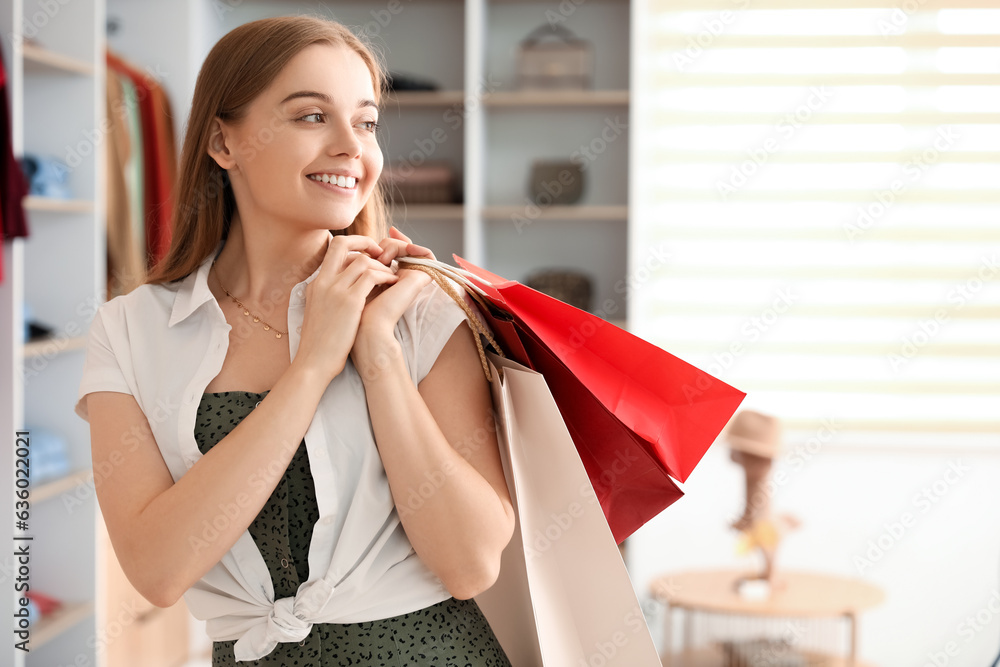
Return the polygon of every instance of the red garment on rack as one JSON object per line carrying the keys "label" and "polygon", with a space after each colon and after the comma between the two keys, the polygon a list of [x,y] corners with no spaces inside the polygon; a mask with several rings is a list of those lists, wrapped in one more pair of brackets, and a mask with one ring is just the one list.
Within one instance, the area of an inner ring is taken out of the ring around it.
{"label": "red garment on rack", "polygon": [[[0,282],[1,284],[4,278],[3,265],[3,256],[2,245],[0,245]],[[4,242],[4,236],[2,226],[0,223],[0,242]],[[0,193],[0,210],[2,210],[2,204],[5,199]]]}
{"label": "red garment on rack", "polygon": [[[9,103],[7,97],[7,78],[5,68],[0,51],[0,95],[2,99],[0,106],[0,141],[3,145],[0,149],[0,217],[3,221],[0,225],[0,239],[16,237],[27,237],[29,233],[22,200],[29,192],[28,183],[13,152]],[[0,254],[0,281],[3,277],[2,254]]]}
{"label": "red garment on rack", "polygon": [[[1,244],[0,247],[0,283],[2,283],[4,278],[3,265],[3,247]],[[4,241],[4,236],[2,226],[0,223],[0,244]],[[3,198],[1,194],[0,197],[0,207],[2,207]]]}
{"label": "red garment on rack", "polygon": [[176,166],[175,148],[171,110],[165,93],[156,81],[109,51],[105,54],[108,68],[127,77],[135,86],[138,99],[143,147],[144,188],[147,267],[152,267],[165,255],[170,246],[172,206],[171,194]]}

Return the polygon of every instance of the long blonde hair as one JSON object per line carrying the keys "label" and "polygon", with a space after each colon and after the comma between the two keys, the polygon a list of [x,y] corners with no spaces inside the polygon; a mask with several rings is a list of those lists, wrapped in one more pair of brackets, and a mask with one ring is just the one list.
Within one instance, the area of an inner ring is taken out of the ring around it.
{"label": "long blonde hair", "polygon": [[[210,51],[198,75],[174,192],[171,245],[168,252],[153,269],[146,283],[165,283],[182,279],[194,271],[228,234],[235,201],[226,173],[208,154],[211,125],[215,117],[235,122],[244,117],[250,104],[271,83],[294,56],[312,44],[344,45],[359,54],[371,72],[376,104],[380,104],[386,85],[385,68],[369,47],[343,25],[331,20],[307,16],[285,16],[249,22],[230,31]],[[344,233],[368,235],[378,241],[388,233],[388,218],[382,183],[377,183],[367,203]]]}

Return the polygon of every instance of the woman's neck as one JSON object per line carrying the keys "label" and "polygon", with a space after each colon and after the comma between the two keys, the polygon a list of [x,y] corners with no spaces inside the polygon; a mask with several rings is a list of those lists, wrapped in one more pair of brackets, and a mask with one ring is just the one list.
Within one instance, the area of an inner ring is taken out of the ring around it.
{"label": "woman's neck", "polygon": [[217,279],[233,294],[245,301],[260,306],[266,304],[274,306],[287,305],[289,294],[293,286],[309,277],[319,267],[326,252],[330,236],[328,231],[320,230],[304,235],[274,234],[272,229],[247,229],[239,215],[235,212],[225,245],[216,261],[215,270]]}

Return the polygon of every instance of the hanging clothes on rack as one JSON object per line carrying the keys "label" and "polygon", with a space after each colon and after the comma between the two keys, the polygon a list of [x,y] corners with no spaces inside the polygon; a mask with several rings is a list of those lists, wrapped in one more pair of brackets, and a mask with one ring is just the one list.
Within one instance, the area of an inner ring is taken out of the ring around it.
{"label": "hanging clothes on rack", "polygon": [[140,235],[141,245],[136,238],[136,232],[144,217],[131,206],[127,175],[139,161],[133,150],[129,126],[130,117],[128,112],[121,78],[110,71],[106,79],[106,95],[108,131],[105,144],[107,172],[107,299],[129,292],[143,282],[145,275],[145,252],[141,250],[144,244],[145,234]]}
{"label": "hanging clothes on rack", "polygon": [[[0,177],[0,217],[3,221],[0,225],[0,239],[4,240],[15,237],[27,237],[29,232],[23,206],[23,199],[28,193],[28,184],[13,153],[10,108],[8,97],[6,68],[2,58],[2,49],[0,49],[0,114]],[[0,254],[0,281],[3,277],[2,254]]]}
{"label": "hanging clothes on rack", "polygon": [[[177,161],[173,116],[169,99],[158,82],[120,56],[107,50],[108,77],[115,77],[120,87],[109,90],[109,114],[116,113],[124,128],[116,133],[117,141],[115,150],[120,151],[114,181],[109,177],[109,195],[119,197],[117,209],[118,221],[109,220],[109,235],[123,229],[126,224],[132,225],[131,243],[142,250],[143,270],[151,268],[165,255],[170,246],[172,206],[171,194],[176,175]],[[128,255],[118,255],[124,265],[118,266],[123,275],[129,275],[127,267],[132,260]],[[110,189],[123,187],[126,194],[124,201],[118,192]],[[122,243],[109,239],[109,253],[113,244],[120,249]],[[140,220],[136,222],[136,212],[142,213]]]}

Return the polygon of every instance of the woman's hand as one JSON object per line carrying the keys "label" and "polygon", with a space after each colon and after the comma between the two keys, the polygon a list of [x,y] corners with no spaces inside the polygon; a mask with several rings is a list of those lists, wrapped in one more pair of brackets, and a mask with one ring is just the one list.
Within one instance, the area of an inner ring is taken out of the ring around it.
{"label": "woman's hand", "polygon": [[373,258],[383,255],[386,249],[367,236],[357,235],[331,236],[326,255],[317,275],[306,287],[306,300],[300,345],[294,361],[318,371],[331,380],[343,370],[356,338],[365,306],[374,289],[395,283],[400,280],[387,264]]}
{"label": "woman's hand", "polygon": [[[421,289],[429,283],[430,278],[425,272],[399,267],[396,272],[398,281],[390,286],[384,285],[374,291],[362,315],[360,328],[367,335],[377,335],[381,334],[391,336],[395,325]],[[435,259],[433,252],[428,248],[414,244],[396,228],[390,228],[389,236],[378,243],[382,251],[375,259],[389,266],[394,259],[409,256]]]}
{"label": "woman's hand", "polygon": [[389,232],[389,236],[381,241],[378,245],[383,249],[381,254],[375,258],[388,266],[394,258],[406,256],[425,257],[432,259],[436,259],[432,251],[426,247],[415,244],[406,236],[395,227],[390,227]]}
{"label": "woman's hand", "polygon": [[[374,291],[363,311],[351,357],[356,365],[364,360],[365,355],[378,354],[378,345],[390,345],[395,343],[393,332],[396,324],[421,290],[430,282],[430,277],[422,271],[398,267],[396,274],[398,280],[390,285],[381,286]],[[390,228],[390,235],[379,244],[383,251],[375,259],[388,265],[396,258],[407,256],[435,258],[430,249],[412,243],[410,239],[394,228]]]}

